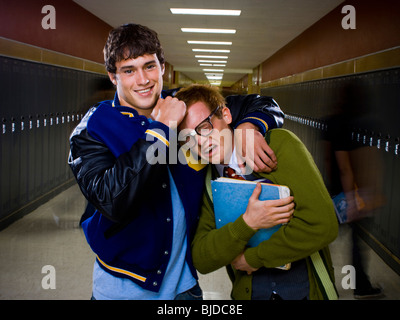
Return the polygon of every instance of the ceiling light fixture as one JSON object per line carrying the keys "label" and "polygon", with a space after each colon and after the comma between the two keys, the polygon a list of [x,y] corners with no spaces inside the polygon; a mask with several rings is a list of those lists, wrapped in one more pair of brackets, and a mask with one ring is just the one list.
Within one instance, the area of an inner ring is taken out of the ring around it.
{"label": "ceiling light fixture", "polygon": [[214,45],[232,45],[232,42],[216,41],[202,41],[188,40],[187,43],[190,44],[197,44]]}
{"label": "ceiling light fixture", "polygon": [[176,8],[170,8],[171,13],[174,14],[178,14],[199,15],[212,15],[233,16],[238,16],[241,14],[241,10],[231,10],[211,9],[196,9]]}
{"label": "ceiling light fixture", "polygon": [[228,59],[228,56],[220,56],[204,55],[195,55],[196,58],[202,58],[217,59]]}
{"label": "ceiling light fixture", "polygon": [[223,76],[207,76],[206,75],[207,79],[212,80],[222,80],[223,78]]}
{"label": "ceiling light fixture", "polygon": [[224,50],[220,49],[222,50],[216,49],[192,49],[192,51],[197,52],[205,52],[222,53],[230,53],[230,50]]}
{"label": "ceiling light fixture", "polygon": [[203,71],[212,72],[224,72],[224,69],[203,69]]}
{"label": "ceiling light fixture", "polygon": [[198,60],[199,63],[227,63],[227,61],[225,60],[218,61],[216,60]]}
{"label": "ceiling light fixture", "polygon": [[209,81],[210,85],[216,86],[220,86],[221,85],[221,81],[210,81],[210,83]]}
{"label": "ceiling light fixture", "polygon": [[199,28],[181,28],[182,33],[183,32],[202,33],[214,33],[231,34],[235,34],[237,30],[233,29],[217,29]]}

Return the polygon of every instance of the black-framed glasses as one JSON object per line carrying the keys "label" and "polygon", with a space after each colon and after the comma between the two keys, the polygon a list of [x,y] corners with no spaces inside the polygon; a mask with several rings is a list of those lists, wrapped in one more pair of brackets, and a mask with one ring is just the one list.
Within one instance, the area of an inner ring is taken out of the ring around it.
{"label": "black-framed glasses", "polygon": [[196,144],[196,140],[193,138],[197,135],[204,136],[204,137],[208,136],[213,132],[214,128],[211,119],[223,106],[218,106],[213,110],[207,118],[202,121],[193,129],[188,132],[184,133],[185,148],[186,147],[190,149],[193,148]]}
{"label": "black-framed glasses", "polygon": [[211,123],[211,118],[215,115],[222,106],[219,106],[213,110],[207,118],[202,121],[196,126],[194,130],[192,130],[189,134],[189,136],[193,137],[197,134],[203,136],[209,136],[212,132],[214,128],[212,122]]}

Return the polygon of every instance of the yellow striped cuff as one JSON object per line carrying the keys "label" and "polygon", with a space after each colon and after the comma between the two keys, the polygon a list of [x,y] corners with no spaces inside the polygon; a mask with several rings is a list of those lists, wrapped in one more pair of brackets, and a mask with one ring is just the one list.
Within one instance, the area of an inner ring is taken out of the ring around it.
{"label": "yellow striped cuff", "polygon": [[262,123],[265,127],[266,131],[268,131],[268,124],[262,119],[255,117],[246,117],[246,118],[242,120],[242,122],[246,120],[247,119],[251,119],[256,120]]}
{"label": "yellow striped cuff", "polygon": [[147,129],[145,133],[148,134],[152,135],[153,136],[161,141],[168,147],[169,147],[169,141],[164,137],[160,134],[153,130],[149,129]]}

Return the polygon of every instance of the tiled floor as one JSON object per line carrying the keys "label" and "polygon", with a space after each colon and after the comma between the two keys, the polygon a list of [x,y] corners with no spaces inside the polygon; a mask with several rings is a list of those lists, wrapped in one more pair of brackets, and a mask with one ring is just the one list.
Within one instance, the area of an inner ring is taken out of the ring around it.
{"label": "tiled floor", "polygon": [[[88,300],[91,296],[91,285],[94,256],[87,244],[83,233],[78,224],[82,212],[85,206],[85,201],[77,186],[73,186],[37,209],[0,232],[0,300],[23,299],[78,299]],[[372,283],[380,285],[384,290],[386,299],[393,299],[400,300],[400,277],[394,272],[371,250],[365,245],[364,249],[369,258],[369,273]],[[339,236],[335,242],[330,245],[335,267],[336,283],[341,299],[349,300],[354,299],[351,290],[344,290],[341,286],[341,282],[344,276],[341,272],[343,266],[349,264],[349,230],[345,227],[341,227]],[[204,299],[230,299],[231,284],[223,268],[207,275],[200,275],[200,284],[204,292]],[[52,279],[53,272],[42,268],[49,265],[54,267],[55,277]],[[55,289],[45,288],[55,283]]]}

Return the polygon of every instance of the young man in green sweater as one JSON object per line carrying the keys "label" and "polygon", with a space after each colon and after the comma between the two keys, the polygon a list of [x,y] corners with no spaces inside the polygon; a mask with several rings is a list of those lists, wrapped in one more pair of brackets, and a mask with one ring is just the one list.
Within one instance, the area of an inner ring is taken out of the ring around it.
{"label": "young man in green sweater", "polygon": [[[205,274],[226,266],[233,285],[231,297],[238,300],[251,299],[313,299],[337,299],[333,269],[328,244],[336,238],[338,231],[338,225],[331,199],[316,165],[303,143],[292,132],[282,129],[274,129],[267,132],[265,138],[277,158],[278,168],[270,173],[252,173],[253,178],[265,178],[276,184],[285,185],[290,188],[292,197],[278,200],[263,201],[257,200],[262,187],[258,184],[249,201],[246,211],[234,222],[216,230],[210,181],[221,175],[226,164],[237,169],[234,175],[243,176],[237,162],[236,152],[232,149],[234,139],[229,109],[225,107],[223,98],[216,89],[207,86],[193,85],[178,92],[177,98],[187,104],[187,114],[178,129],[187,136],[186,147],[194,140],[196,144],[190,149],[204,161],[215,165],[209,166],[206,181],[207,189],[203,197],[203,203],[199,223],[192,246],[193,262],[198,271]],[[278,224],[283,224],[269,239],[254,247],[247,247],[248,240],[261,228],[267,228]],[[289,263],[291,267],[288,271],[276,268]],[[294,196],[295,208],[292,202]]]}

